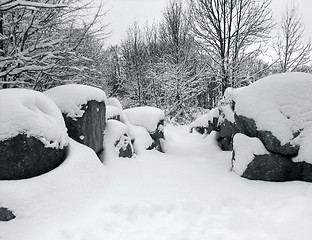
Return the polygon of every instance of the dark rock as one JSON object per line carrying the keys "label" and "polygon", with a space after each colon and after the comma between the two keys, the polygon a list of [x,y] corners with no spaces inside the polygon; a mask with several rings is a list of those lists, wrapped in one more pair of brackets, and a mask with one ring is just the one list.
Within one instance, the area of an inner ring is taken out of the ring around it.
{"label": "dark rock", "polygon": [[165,151],[163,144],[164,140],[165,142],[164,133],[164,120],[160,120],[157,125],[157,127],[155,131],[151,133],[150,134],[150,135],[154,142],[153,141],[152,147],[159,151],[164,153]]}
{"label": "dark rock", "polygon": [[293,145],[289,143],[282,145],[280,141],[269,131],[257,130],[257,128],[256,124],[254,120],[246,117],[244,116],[238,115],[234,114],[236,126],[239,132],[244,134],[250,137],[256,137],[260,139],[268,150],[273,153],[277,153],[282,155],[295,156],[297,155],[299,150],[299,146]]}
{"label": "dark rock", "polygon": [[15,218],[17,217],[13,214],[13,212],[6,208],[0,207],[0,221],[9,221]]}
{"label": "dark rock", "polygon": [[105,125],[105,120],[106,108],[104,102],[100,102],[92,100],[81,106],[81,108],[84,112],[83,116],[75,119],[68,117],[66,113],[62,113],[64,117],[66,126],[68,130],[68,135],[72,138],[78,142],[83,144],[93,149],[96,153],[100,153],[103,149],[103,145]]}
{"label": "dark rock", "polygon": [[217,139],[219,146],[223,151],[229,151],[233,150],[233,138],[234,136],[238,131],[235,124],[226,119],[224,119],[219,125],[219,129]]}
{"label": "dark rock", "polygon": [[212,123],[210,120],[208,123],[207,134],[209,134],[213,131],[219,131],[218,120],[219,122],[219,117],[213,117]]}
{"label": "dark rock", "polygon": [[115,147],[119,148],[119,157],[127,158],[131,158],[132,157],[134,152],[133,150],[132,141],[128,135],[126,134],[124,134],[117,142],[116,140]]}
{"label": "dark rock", "polygon": [[0,141],[0,150],[1,154],[0,159],[0,180],[13,180],[29,178],[37,176],[48,172],[57,167],[64,161],[66,153],[66,148],[60,149],[53,148],[49,148],[45,147],[43,143],[39,140],[34,137],[29,137],[23,134],[20,134],[10,139],[2,141]]}
{"label": "dark rock", "polygon": [[192,129],[199,133],[203,135],[204,134],[207,132],[207,128],[205,127],[199,126],[197,126]]}
{"label": "dark rock", "polygon": [[296,164],[292,160],[290,157],[283,156],[278,154],[271,153],[271,154],[260,155],[256,155],[251,163],[247,167],[247,168],[243,174],[242,177],[253,180],[260,180],[278,182],[291,181],[295,180],[299,180],[300,173],[299,169]]}

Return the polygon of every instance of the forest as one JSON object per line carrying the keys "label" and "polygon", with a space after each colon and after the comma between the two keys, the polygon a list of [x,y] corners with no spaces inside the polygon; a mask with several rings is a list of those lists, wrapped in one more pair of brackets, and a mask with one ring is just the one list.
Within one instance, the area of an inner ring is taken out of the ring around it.
{"label": "forest", "polygon": [[163,109],[171,122],[187,123],[193,120],[195,114],[217,106],[225,91],[229,87],[235,88],[247,85],[267,75],[286,72],[312,72],[310,59],[311,43],[304,35],[305,27],[296,6],[290,5],[285,8],[281,19],[277,20],[271,11],[269,0],[190,0],[186,1],[170,0],[162,13],[162,21],[147,23],[142,28],[137,22],[131,23],[124,38],[120,40],[120,44],[108,47],[105,40],[110,36],[104,23],[107,10],[104,3],[69,0],[28,1],[24,0],[3,0],[0,4],[0,88],[28,88],[41,91],[68,83],[78,83],[91,85],[103,89],[109,97],[117,97],[125,107],[149,105]]}

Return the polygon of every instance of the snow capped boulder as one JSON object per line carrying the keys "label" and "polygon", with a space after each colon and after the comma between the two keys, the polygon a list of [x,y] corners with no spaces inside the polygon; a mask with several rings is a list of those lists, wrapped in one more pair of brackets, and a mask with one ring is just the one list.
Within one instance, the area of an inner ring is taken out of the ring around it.
{"label": "snow capped boulder", "polygon": [[193,130],[201,134],[209,134],[213,131],[218,131],[218,124],[219,112],[217,108],[216,108],[209,110],[209,112],[198,117],[190,124],[189,129],[190,132],[193,132]]}
{"label": "snow capped boulder", "polygon": [[238,133],[234,137],[233,156],[232,163],[233,171],[242,177],[253,180],[259,180],[279,182],[299,180],[300,181],[312,182],[312,165],[305,162],[301,162],[299,163],[293,162],[291,157],[289,157],[267,151],[262,142],[257,138],[251,138],[243,134]]}
{"label": "snow capped boulder", "polygon": [[136,126],[140,126],[146,128],[154,142],[152,147],[156,149],[161,152],[165,152],[164,128],[164,113],[161,109],[154,107],[146,106],[142,106],[144,107],[137,107],[124,110],[123,112],[125,116],[129,121],[132,124]]}
{"label": "snow capped boulder", "polygon": [[134,152],[133,148],[129,134],[129,130],[127,126],[121,122],[113,119],[109,119],[111,120],[107,120],[105,132],[104,148],[110,155],[111,153],[120,157],[126,157],[130,158],[132,157]]}
{"label": "snow capped boulder", "polygon": [[83,144],[93,149],[96,153],[100,153],[103,149],[103,142],[106,116],[106,104],[105,106],[106,96],[105,92],[98,88],[86,85],[72,84],[55,87],[44,92],[44,93],[54,101],[61,111],[64,117],[69,136],[78,142]]}
{"label": "snow capped boulder", "polygon": [[0,121],[0,150],[1,154],[0,163],[0,180],[12,180],[29,178],[46,173],[57,167],[63,162],[67,150],[68,140],[68,136],[63,117],[59,109],[50,99],[40,92],[24,89],[5,89],[0,91],[0,110],[1,114]]}
{"label": "snow capped boulder", "polygon": [[120,121],[121,117],[120,118],[121,114],[122,110],[121,110],[118,108],[114,106],[106,105],[106,118],[107,120],[112,119]]}
{"label": "snow capped boulder", "polygon": [[[238,131],[249,137],[254,137],[259,140],[268,153],[266,154],[257,154],[251,162],[242,176],[252,179],[258,179],[272,181],[282,181],[295,180],[312,181],[312,150],[311,146],[312,138],[312,97],[311,93],[312,85],[312,75],[305,73],[285,73],[270,76],[262,79],[248,86],[232,91],[231,96],[234,107],[234,113],[235,121]],[[244,147],[243,144],[235,146],[235,160],[238,151],[242,151],[238,148],[246,148],[247,142]]]}

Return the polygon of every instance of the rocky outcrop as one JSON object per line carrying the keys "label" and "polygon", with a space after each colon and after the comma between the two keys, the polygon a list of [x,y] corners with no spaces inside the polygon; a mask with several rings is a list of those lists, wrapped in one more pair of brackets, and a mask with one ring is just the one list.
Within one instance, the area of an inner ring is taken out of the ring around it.
{"label": "rocky outcrop", "polygon": [[96,153],[100,153],[103,149],[103,145],[105,125],[105,115],[106,111],[104,102],[99,102],[92,100],[80,106],[80,109],[84,111],[83,116],[74,118],[68,116],[66,112],[63,112],[65,123],[68,130],[68,135],[72,138],[78,142],[83,144],[93,149]]}
{"label": "rocky outcrop", "polygon": [[6,208],[2,207],[0,207],[0,221],[9,221],[15,219],[16,217],[13,213],[13,212]]}

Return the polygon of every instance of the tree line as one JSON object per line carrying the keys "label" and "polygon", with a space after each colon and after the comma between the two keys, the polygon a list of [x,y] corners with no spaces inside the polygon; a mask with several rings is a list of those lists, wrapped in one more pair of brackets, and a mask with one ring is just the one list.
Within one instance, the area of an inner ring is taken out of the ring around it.
{"label": "tree line", "polygon": [[[135,22],[128,28],[126,36],[118,45],[105,47],[105,26],[96,27],[97,23],[104,13],[102,4],[92,10],[92,4],[80,2],[76,0],[54,0],[33,2],[25,1],[6,0],[0,7],[0,87],[27,87],[40,90],[68,82],[88,83],[105,89],[109,96],[117,97],[127,106],[151,105],[164,109],[173,120],[180,122],[191,119],[194,112],[202,108],[212,108],[218,103],[226,88],[244,86],[264,76],[275,73],[291,71],[311,71],[310,60],[311,42],[304,39],[304,26],[296,7],[292,5],[286,7],[282,18],[278,23],[270,11],[270,0],[189,0],[185,2],[178,0],[170,0],[162,13],[162,20],[157,23],[147,24],[142,28]],[[264,58],[264,52],[271,52],[272,56]],[[272,37],[273,32],[277,32],[276,37]],[[89,18],[92,11],[93,18]],[[89,21],[85,21],[87,14]]]}

